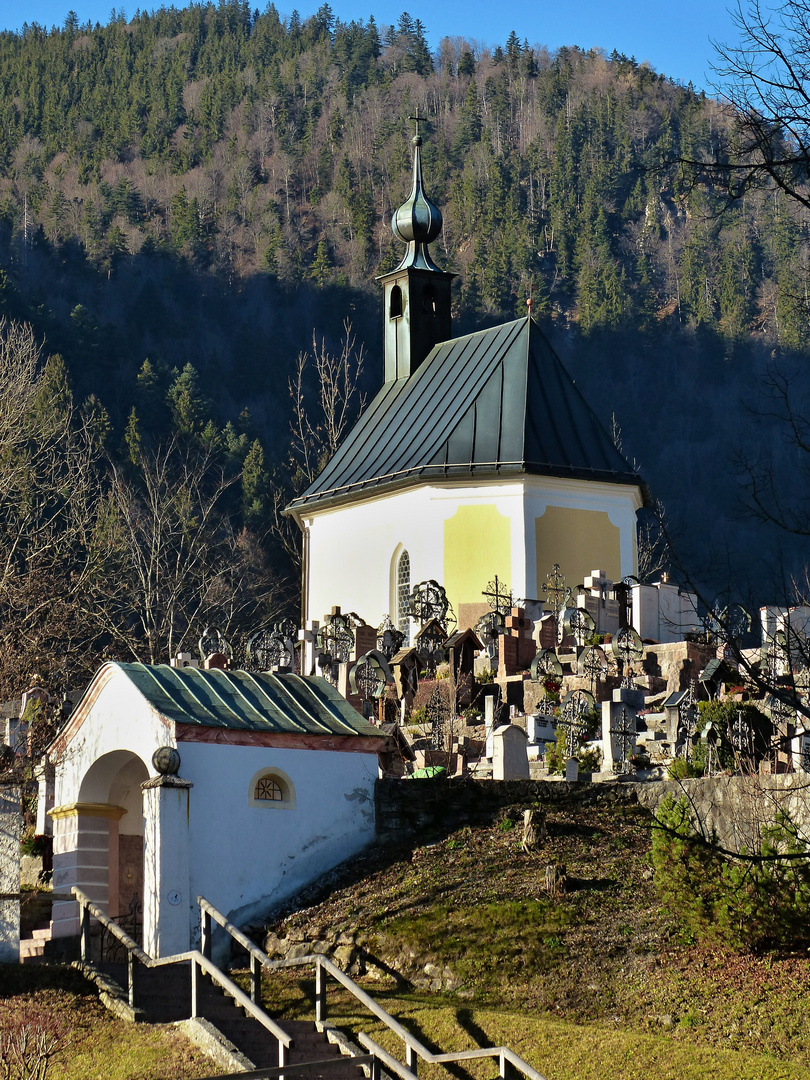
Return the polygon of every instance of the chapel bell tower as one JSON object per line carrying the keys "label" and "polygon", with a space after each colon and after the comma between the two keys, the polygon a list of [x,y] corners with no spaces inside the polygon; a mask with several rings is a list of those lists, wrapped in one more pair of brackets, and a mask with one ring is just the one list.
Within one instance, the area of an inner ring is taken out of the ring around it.
{"label": "chapel bell tower", "polygon": [[417,133],[413,139],[414,151],[413,184],[409,198],[392,216],[392,231],[397,238],[407,244],[406,253],[396,269],[380,277],[384,291],[384,335],[385,383],[404,378],[414,373],[436,344],[451,339],[451,284],[454,274],[443,271],[434,263],[428,250],[428,244],[438,236],[442,227],[442,216],[439,210],[424,194],[420,150],[423,141],[417,130],[421,118],[416,115]]}

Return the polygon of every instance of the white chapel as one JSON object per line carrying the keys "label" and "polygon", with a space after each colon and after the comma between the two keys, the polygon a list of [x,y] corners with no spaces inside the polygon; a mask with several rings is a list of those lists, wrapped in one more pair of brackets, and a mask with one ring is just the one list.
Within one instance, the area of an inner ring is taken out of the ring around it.
{"label": "white chapel", "polygon": [[451,331],[451,274],[435,265],[427,247],[441,232],[442,215],[424,194],[420,156],[421,137],[415,136],[413,184],[409,198],[394,214],[392,228],[408,248],[399,266],[381,278],[384,291],[384,384],[341,446],[312,485],[288,507],[304,534],[303,609],[306,620],[321,620],[336,604],[376,624],[387,614],[407,633],[407,596],[414,583],[433,579],[444,587],[462,628],[471,626],[486,609],[482,593],[496,576],[518,597],[540,598],[547,574],[557,562],[570,585],[580,582],[598,565],[614,580],[636,572],[636,513],[646,500],[644,483],[619,452],[535,322],[528,317],[455,339]]}

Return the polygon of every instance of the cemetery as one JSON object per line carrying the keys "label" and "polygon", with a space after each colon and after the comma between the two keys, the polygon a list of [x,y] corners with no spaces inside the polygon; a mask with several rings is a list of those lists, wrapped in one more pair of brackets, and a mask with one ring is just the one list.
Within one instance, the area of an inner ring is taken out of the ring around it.
{"label": "cemetery", "polygon": [[[509,786],[527,782],[526,798],[554,799],[553,790],[633,784],[635,799],[655,810],[670,779],[757,775],[790,782],[810,769],[809,749],[798,714],[772,698],[756,698],[733,663],[727,640],[716,632],[721,612],[699,618],[696,598],[664,581],[648,586],[630,578],[616,582],[598,568],[572,589],[555,563],[543,599],[518,599],[496,575],[480,593],[486,610],[472,626],[459,628],[443,587],[435,581],[417,583],[401,607],[400,630],[387,617],[376,627],[337,607],[299,630],[285,622],[256,633],[238,666],[223,635],[209,628],[199,642],[199,658],[183,653],[163,667],[107,663],[74,707],[36,767],[36,814],[28,831],[43,838],[52,861],[42,873],[60,896],[36,942],[23,940],[23,954],[41,955],[46,943],[76,937],[79,927],[76,903],[63,898],[74,885],[122,921],[133,912],[141,938],[158,957],[183,950],[194,937],[192,895],[214,895],[233,921],[252,922],[373,841],[416,826],[406,810],[409,781],[448,792],[432,812],[417,791],[422,825],[450,815],[448,780]],[[762,644],[746,651],[751,666],[787,671],[795,617],[804,633],[805,614],[766,608],[761,613]],[[4,743],[17,753],[28,745],[32,702],[48,703],[47,689],[35,686],[6,713]],[[267,810],[289,822],[274,843],[235,849],[226,839],[235,830],[250,836]],[[718,834],[724,835],[719,788],[714,787],[704,816]],[[228,852],[229,874],[210,876],[212,850]],[[791,816],[805,818],[799,779]],[[392,814],[390,790],[404,792]],[[649,799],[638,793],[642,783],[650,784]]]}

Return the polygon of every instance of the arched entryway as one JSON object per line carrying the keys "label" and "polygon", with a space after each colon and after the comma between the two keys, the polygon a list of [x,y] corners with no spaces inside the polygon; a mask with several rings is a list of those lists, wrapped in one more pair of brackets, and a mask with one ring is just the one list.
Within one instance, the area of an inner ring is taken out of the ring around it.
{"label": "arched entryway", "polygon": [[73,821],[65,822],[74,842],[75,858],[75,884],[114,918],[123,919],[143,906],[143,800],[141,786],[149,777],[147,766],[136,754],[125,750],[117,750],[101,756],[88,769],[80,785],[78,801],[71,808]]}

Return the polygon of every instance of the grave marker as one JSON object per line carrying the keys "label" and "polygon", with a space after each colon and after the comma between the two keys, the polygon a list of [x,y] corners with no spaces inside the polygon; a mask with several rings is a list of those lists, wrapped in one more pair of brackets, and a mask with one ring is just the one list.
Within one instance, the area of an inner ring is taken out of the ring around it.
{"label": "grave marker", "polygon": [[493,735],[493,780],[510,780],[529,779],[529,769],[526,733],[520,728],[510,724],[496,728]]}

